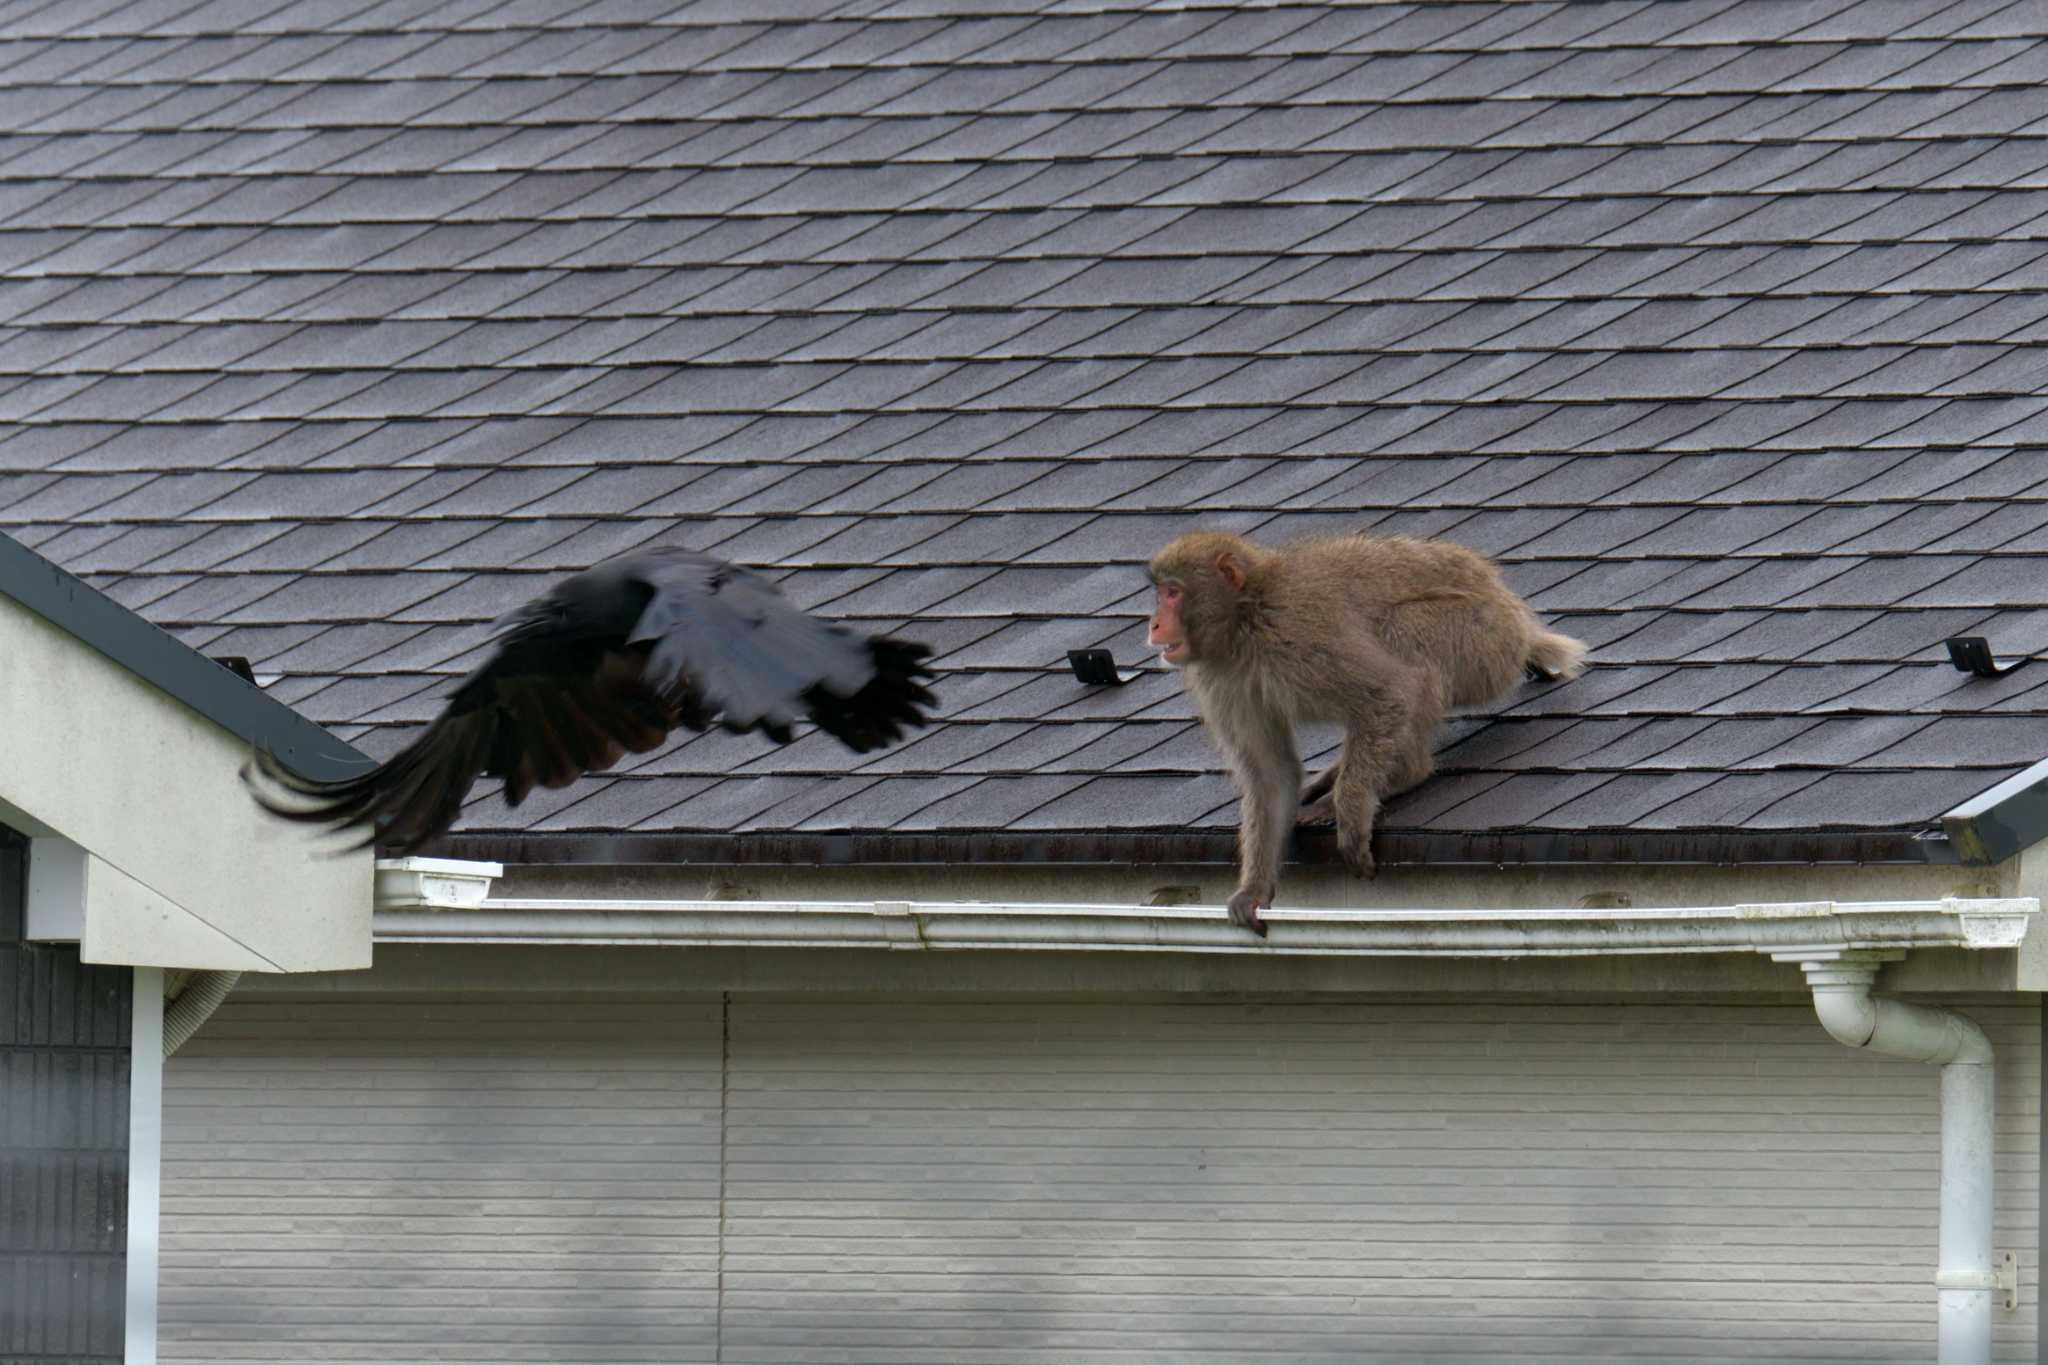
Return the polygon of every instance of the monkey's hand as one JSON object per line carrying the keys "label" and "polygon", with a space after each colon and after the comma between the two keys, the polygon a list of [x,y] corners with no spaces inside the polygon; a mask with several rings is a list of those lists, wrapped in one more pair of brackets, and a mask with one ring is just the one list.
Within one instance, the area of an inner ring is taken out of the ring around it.
{"label": "monkey's hand", "polygon": [[1270,890],[1261,895],[1259,891],[1251,888],[1241,888],[1231,896],[1227,904],[1232,923],[1247,928],[1263,939],[1267,936],[1267,926],[1257,913],[1262,906],[1270,905],[1272,894]]}
{"label": "monkey's hand", "polygon": [[1328,824],[1335,819],[1334,801],[1331,797],[1325,796],[1318,799],[1304,802],[1298,809],[1296,815],[1296,825]]}

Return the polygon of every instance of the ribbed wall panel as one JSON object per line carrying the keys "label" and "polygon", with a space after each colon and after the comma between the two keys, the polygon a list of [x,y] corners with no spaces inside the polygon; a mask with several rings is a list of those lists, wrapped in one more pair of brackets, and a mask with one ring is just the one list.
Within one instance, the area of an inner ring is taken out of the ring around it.
{"label": "ribbed wall panel", "polygon": [[32,1362],[71,1365],[116,1365],[122,1358],[125,1317],[129,1048],[132,972],[126,967],[84,965],[74,948],[22,941],[25,848],[0,829],[0,1365]]}
{"label": "ribbed wall panel", "polygon": [[714,1360],[721,1031],[718,1002],[699,998],[655,1004],[522,1001],[416,1004],[332,1000],[228,1004],[167,1067],[163,1198],[162,1361],[318,1361],[661,1362],[678,1365]]}
{"label": "ribbed wall panel", "polygon": [[[170,1068],[165,1189],[165,1360],[713,1360],[760,1365],[1064,1365],[1068,1362],[1926,1361],[1932,1354],[1937,1076],[1932,1068],[1850,1052],[1822,1033],[1805,1004],[853,1002],[740,995],[732,1000],[723,1087],[718,1006],[707,1002],[234,1002]],[[2040,1019],[2033,1004],[1969,1004],[1999,1050],[1999,1248],[2022,1252],[2023,1310],[1996,1316],[1999,1361],[2033,1361]],[[720,1090],[725,1096],[721,1236]]]}

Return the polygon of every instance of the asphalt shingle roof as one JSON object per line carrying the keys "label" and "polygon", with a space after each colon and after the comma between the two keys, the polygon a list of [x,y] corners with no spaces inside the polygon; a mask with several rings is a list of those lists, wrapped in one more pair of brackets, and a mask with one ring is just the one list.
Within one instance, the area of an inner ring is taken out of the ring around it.
{"label": "asphalt shingle roof", "polygon": [[246,652],[274,693],[375,755],[394,751],[477,654],[479,624],[564,572],[645,543],[681,543],[766,566],[802,604],[937,643],[949,722],[902,749],[865,758],[705,735],[515,814],[480,796],[470,829],[615,834],[1046,833],[1227,831],[1234,799],[1170,677],[1090,691],[1065,672],[1064,650],[1100,644],[1141,667],[1142,562],[1176,530],[1219,524],[1269,540],[1346,528],[1441,536],[1484,548],[1554,624],[1596,646],[1584,680],[1525,690],[1446,734],[1440,776],[1386,811],[1391,850],[1500,849],[1516,833],[1911,831],[2048,754],[2048,670],[1979,681],[1949,668],[1942,639],[1984,633],[2003,658],[2048,658],[2048,20],[2006,0],[1389,4],[1063,11],[910,0],[859,17],[809,18],[810,6],[244,5],[17,6],[0,24],[0,528],[209,652]]}

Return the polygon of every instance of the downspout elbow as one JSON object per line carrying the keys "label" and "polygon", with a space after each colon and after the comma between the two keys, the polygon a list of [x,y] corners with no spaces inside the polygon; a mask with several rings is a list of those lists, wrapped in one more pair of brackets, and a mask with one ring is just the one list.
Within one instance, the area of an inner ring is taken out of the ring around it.
{"label": "downspout elbow", "polygon": [[1847,1046],[1939,1066],[1954,1063],[1989,1065],[1993,1059],[1993,1048],[1981,1028],[1965,1016],[1949,1011],[1871,995],[1875,968],[1863,965],[1834,964],[1807,968],[1817,1018],[1830,1035]]}

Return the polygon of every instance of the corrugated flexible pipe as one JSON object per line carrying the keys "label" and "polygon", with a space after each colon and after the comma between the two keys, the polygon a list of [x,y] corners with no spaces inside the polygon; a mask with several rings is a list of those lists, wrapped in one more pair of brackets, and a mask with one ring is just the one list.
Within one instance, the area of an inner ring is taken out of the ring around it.
{"label": "corrugated flexible pipe", "polygon": [[176,1052],[213,1014],[230,993],[242,975],[241,971],[202,971],[194,974],[178,997],[165,1007],[163,1025],[163,1053],[167,1058]]}

